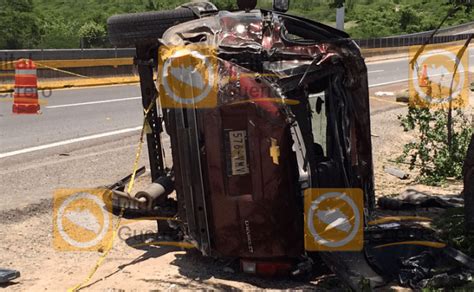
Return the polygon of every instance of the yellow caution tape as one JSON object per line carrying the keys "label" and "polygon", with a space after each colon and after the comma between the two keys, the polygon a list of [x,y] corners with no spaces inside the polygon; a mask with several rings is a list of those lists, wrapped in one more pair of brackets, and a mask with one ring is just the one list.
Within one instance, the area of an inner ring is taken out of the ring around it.
{"label": "yellow caution tape", "polygon": [[148,217],[142,217],[134,219],[127,219],[128,222],[122,225],[132,224],[136,222],[149,221],[180,221],[182,220],[175,217],[167,217],[155,216],[152,216]]}
{"label": "yellow caution tape", "polygon": [[[68,80],[48,81],[39,81],[38,86],[38,90],[44,90],[63,89],[67,88],[80,87],[85,88],[85,87],[108,86],[119,85],[137,83],[139,82],[139,78],[135,76],[130,77],[119,77],[97,78],[91,79],[93,78],[84,79],[86,78]],[[15,86],[14,84],[0,84],[0,92],[10,92],[14,90]]]}
{"label": "yellow caution tape", "polygon": [[79,68],[102,67],[108,67],[129,66],[133,65],[133,58],[131,57],[129,58],[115,58],[93,59],[87,59],[65,60],[41,60],[41,63],[48,66],[56,68]]}
{"label": "yellow caution tape", "polygon": [[67,74],[78,77],[83,78],[90,78],[90,77],[82,75],[72,72],[56,68],[52,67],[36,62],[35,63],[36,65],[42,67],[55,71]]}
{"label": "yellow caution tape", "polygon": [[431,247],[436,248],[442,248],[446,247],[446,244],[444,243],[439,242],[423,241],[406,241],[402,242],[397,242],[385,244],[377,246],[374,247],[377,248],[381,248],[394,246],[401,245],[414,245]]}
{"label": "yellow caution tape", "polygon": [[145,132],[146,134],[150,134],[152,133],[152,129],[148,121],[145,122],[145,128],[144,126]]}
{"label": "yellow caution tape", "polygon": [[[127,58],[113,58],[93,59],[55,60],[41,60],[40,62],[44,65],[49,66],[55,68],[79,68],[102,67],[110,66],[112,67],[125,66],[129,66],[133,65],[133,58],[129,57]],[[7,62],[0,62],[0,70],[14,70],[15,68],[11,65],[17,62],[17,60],[13,61]],[[37,62],[33,60],[35,63]]]}
{"label": "yellow caution tape", "polygon": [[[112,237],[106,248],[104,252],[100,257],[86,278],[81,282],[73,287],[68,289],[69,292],[74,292],[79,290],[85,286],[92,278],[109,254],[113,247],[113,244],[117,235],[121,220],[124,214],[125,208],[122,208],[120,213],[118,217],[116,225],[113,231]],[[147,121],[148,114],[154,105],[155,105],[156,99],[154,99],[149,106],[145,111],[143,126],[140,134],[140,138],[135,157],[133,168],[132,176],[126,192],[130,194],[133,188],[138,168],[139,160],[141,155],[142,147],[144,143],[145,126]]]}
{"label": "yellow caution tape", "polygon": [[188,242],[180,241],[182,242],[166,241],[155,241],[157,242],[141,243],[131,246],[136,248],[154,245],[159,246],[171,246],[188,249],[193,249],[197,247],[193,244]]}
{"label": "yellow caution tape", "polygon": [[[6,67],[12,64],[14,64],[18,61],[20,60],[14,60],[16,61],[4,62],[0,63],[0,69],[1,69],[5,70],[9,68],[6,68]],[[12,69],[14,69],[13,67]]]}
{"label": "yellow caution tape", "polygon": [[[87,86],[108,85],[138,82],[139,81],[136,76],[130,77],[117,77],[101,78],[91,77],[80,74],[49,65],[47,64],[54,64],[59,65],[54,62],[49,61],[39,62],[34,61],[38,68],[39,69],[46,69],[81,78],[74,80],[67,80],[46,82],[40,81],[38,88],[51,89],[55,89],[67,87],[72,87],[79,86],[77,87]],[[2,66],[6,67],[17,62],[26,59],[20,59],[15,61],[0,63],[0,70],[12,70],[15,68],[2,68]],[[7,92],[13,90],[15,84],[5,84],[0,88],[0,92]],[[125,62],[122,59],[118,64],[111,64],[115,66],[127,64],[128,66],[129,60]],[[0,76],[15,76],[15,73],[0,73]],[[103,61],[97,63],[103,65],[111,62],[111,60]],[[76,68],[81,66],[72,66]],[[87,61],[93,61],[92,59]]]}
{"label": "yellow caution tape", "polygon": [[433,219],[427,217],[411,216],[388,216],[390,217],[385,217],[368,222],[368,225],[376,225],[390,223],[395,222],[408,221],[427,222],[431,222],[432,220]]}

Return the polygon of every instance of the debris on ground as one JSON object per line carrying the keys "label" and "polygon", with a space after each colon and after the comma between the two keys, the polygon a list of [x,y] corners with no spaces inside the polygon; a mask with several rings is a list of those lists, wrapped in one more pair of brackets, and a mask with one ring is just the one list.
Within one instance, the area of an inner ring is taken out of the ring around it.
{"label": "debris on ground", "polygon": [[419,208],[445,208],[443,209],[461,207],[464,205],[464,201],[462,197],[458,196],[437,196],[422,192],[413,189],[409,189],[398,196],[394,197],[382,197],[378,199],[378,204],[381,209],[390,210],[413,210]]}
{"label": "debris on ground", "polygon": [[366,243],[365,253],[367,260],[377,273],[383,277],[386,283],[396,281],[402,286],[415,289],[449,287],[459,287],[469,283],[474,271],[474,260],[460,251],[448,246],[438,238],[435,230],[424,226],[412,220],[387,223],[380,220],[380,223],[371,225],[366,232]]}
{"label": "debris on ground", "polygon": [[375,93],[375,96],[380,97],[384,97],[388,96],[392,97],[396,95],[395,94],[394,92],[384,91],[379,91]]}
{"label": "debris on ground", "polygon": [[396,92],[395,97],[397,102],[401,102],[408,103],[410,98],[409,91],[407,90],[404,90]]}
{"label": "debris on ground", "polygon": [[[402,285],[417,289],[427,288],[436,289],[448,287],[454,288],[464,286],[472,281],[473,270],[464,268],[452,263],[456,260],[456,256],[468,257],[458,251],[447,247],[439,252],[426,251],[421,254],[401,261],[403,267],[399,276],[399,281]],[[468,260],[472,262],[472,258]]]}
{"label": "debris on ground", "polygon": [[385,172],[399,178],[403,180],[407,179],[411,176],[409,174],[404,171],[401,170],[396,168],[391,167],[387,167],[383,169]]}
{"label": "debris on ground", "polygon": [[452,274],[445,273],[436,275],[430,279],[423,280],[420,286],[433,289],[439,289],[445,287],[458,287],[463,286],[470,283],[473,279],[472,273],[468,273]]}
{"label": "debris on ground", "polygon": [[8,269],[4,269],[0,268],[0,284],[2,284],[10,282],[20,277],[20,272],[19,272],[15,270]]}

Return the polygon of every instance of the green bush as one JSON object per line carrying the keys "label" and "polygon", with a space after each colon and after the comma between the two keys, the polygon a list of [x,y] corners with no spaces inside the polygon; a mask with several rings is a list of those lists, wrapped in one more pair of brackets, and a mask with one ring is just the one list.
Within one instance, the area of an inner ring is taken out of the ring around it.
{"label": "green bush", "polygon": [[31,0],[0,0],[0,49],[6,48],[13,49],[32,48],[36,47],[39,42],[40,27],[38,19],[33,12],[33,4]]}
{"label": "green bush", "polygon": [[448,119],[448,111],[444,109],[432,110],[427,107],[422,107],[410,106],[406,116],[400,116],[398,117],[405,132],[414,132],[417,138],[404,146],[403,154],[398,159],[399,162],[409,160],[411,170],[418,169],[420,173],[418,179],[422,183],[430,185],[440,185],[446,182],[447,178],[462,179],[462,168],[467,150],[473,130],[470,121],[462,110],[459,109],[453,112],[451,145],[449,145],[448,130],[447,131]]}
{"label": "green bush", "polygon": [[41,39],[38,47],[43,49],[52,48],[78,48],[80,45],[80,37],[77,32],[79,26],[77,22],[68,22],[62,17],[59,16],[57,17],[41,21]]}
{"label": "green bush", "polygon": [[[80,47],[80,41],[77,31],[81,28],[89,30],[88,34],[94,35],[92,43],[86,42],[85,46],[107,46],[106,42],[101,44],[95,36],[103,34],[99,27],[105,28],[107,18],[113,14],[172,9],[191,0],[138,0],[132,1],[96,0],[0,0],[0,49],[64,48]],[[347,30],[353,37],[360,38],[380,37],[390,35],[417,32],[435,28],[453,6],[452,1],[446,0],[345,0],[346,22],[350,22],[350,26]],[[309,18],[313,20],[333,25],[335,21],[335,0],[292,0],[289,13]],[[474,14],[468,7],[464,7],[446,21],[445,26],[463,23],[474,20]],[[210,0],[220,9],[231,10],[236,8],[236,0]],[[265,8],[271,8],[271,0],[258,0],[258,7]],[[71,35],[71,31],[77,34]]]}
{"label": "green bush", "polygon": [[456,208],[452,209],[449,209],[444,212],[443,215],[437,218],[433,221],[433,225],[436,229],[440,230],[440,237],[445,241],[452,247],[460,250],[470,256],[474,256],[474,234],[470,235],[466,234],[464,210],[463,208]]}
{"label": "green bush", "polygon": [[87,48],[100,47],[104,46],[106,42],[105,40],[106,36],[106,31],[105,27],[93,21],[89,21],[80,27],[78,33],[83,41],[83,47]]}

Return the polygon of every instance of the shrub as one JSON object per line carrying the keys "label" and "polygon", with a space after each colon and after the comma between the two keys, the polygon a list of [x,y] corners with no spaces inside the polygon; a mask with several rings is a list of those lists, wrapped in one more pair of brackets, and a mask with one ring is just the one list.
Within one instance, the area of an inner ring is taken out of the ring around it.
{"label": "shrub", "polygon": [[398,159],[399,162],[409,159],[410,169],[412,170],[416,168],[419,172],[418,181],[430,185],[440,185],[446,182],[447,178],[462,179],[462,168],[469,143],[473,131],[469,120],[463,111],[460,109],[453,111],[452,126],[452,137],[450,141],[448,138],[448,111],[445,109],[432,110],[426,107],[422,108],[411,106],[406,116],[400,116],[398,117],[405,132],[415,132],[417,136],[415,140],[409,143],[404,146],[403,154]]}

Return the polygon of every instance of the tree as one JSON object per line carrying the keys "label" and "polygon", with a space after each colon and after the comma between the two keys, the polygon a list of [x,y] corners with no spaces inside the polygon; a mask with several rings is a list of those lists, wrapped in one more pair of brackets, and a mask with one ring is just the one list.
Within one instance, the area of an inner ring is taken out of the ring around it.
{"label": "tree", "polygon": [[333,8],[340,8],[344,6],[345,0],[334,0],[332,1],[334,2],[330,3],[330,7]]}
{"label": "tree", "polygon": [[453,5],[460,6],[464,6],[468,8],[469,10],[470,11],[474,5],[474,1],[472,0],[450,0],[450,1]]}
{"label": "tree", "polygon": [[218,9],[223,10],[232,10],[237,8],[237,4],[236,6],[237,1],[233,0],[215,0],[213,1],[212,1],[216,6]]}
{"label": "tree", "polygon": [[404,32],[410,33],[413,32],[418,31],[419,28],[420,18],[416,12],[410,7],[404,7],[397,13],[401,14],[399,16],[400,29]]}
{"label": "tree", "polygon": [[406,116],[398,116],[404,131],[413,133],[415,136],[414,140],[404,146],[403,154],[396,160],[403,162],[408,160],[411,170],[418,169],[419,173],[417,180],[422,183],[429,185],[441,185],[446,182],[447,178],[461,179],[463,176],[463,165],[470,140],[473,133],[470,120],[463,110],[457,109],[452,117],[453,130],[451,134],[451,145],[447,142],[450,140],[447,125],[449,121],[449,114],[447,108],[434,109],[424,106],[414,105],[409,106],[408,112]]}
{"label": "tree", "polygon": [[106,31],[104,27],[100,25],[93,21],[89,21],[80,27],[79,31],[79,35],[83,41],[83,46],[86,48],[98,47],[102,47],[106,42]]}
{"label": "tree", "polygon": [[77,48],[80,44],[80,38],[77,32],[79,27],[78,23],[75,21],[67,21],[64,17],[60,16],[50,17],[46,19],[42,19],[40,24],[41,28],[41,40],[38,46],[40,48],[55,48],[60,49]]}
{"label": "tree", "polygon": [[38,37],[40,33],[37,16],[33,12],[33,0],[0,0],[0,49],[24,49],[36,47],[39,41]]}

